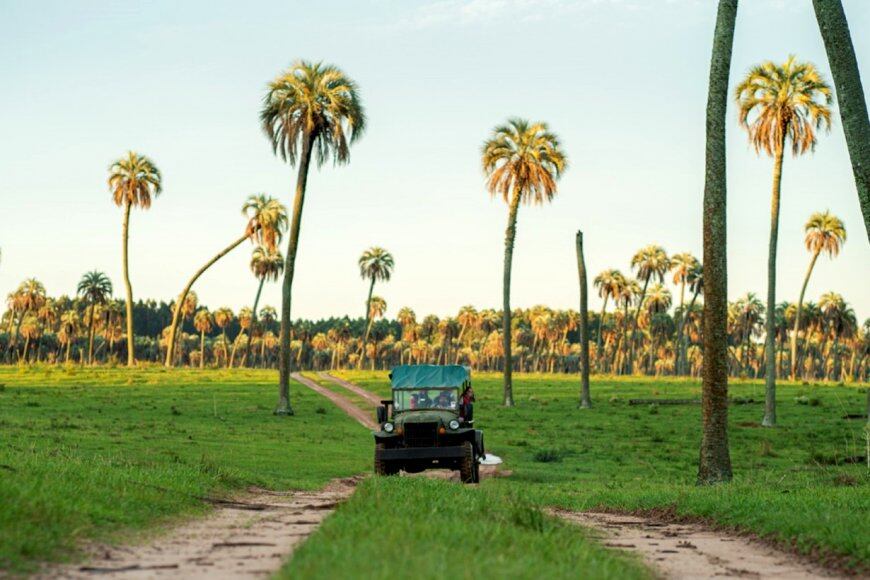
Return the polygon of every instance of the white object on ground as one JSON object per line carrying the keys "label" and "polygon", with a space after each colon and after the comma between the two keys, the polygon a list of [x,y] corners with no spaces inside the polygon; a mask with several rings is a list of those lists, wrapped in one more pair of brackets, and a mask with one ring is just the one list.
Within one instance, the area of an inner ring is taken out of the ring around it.
{"label": "white object on ground", "polygon": [[485,458],[478,462],[482,465],[497,465],[502,463],[502,459],[494,454],[486,453]]}

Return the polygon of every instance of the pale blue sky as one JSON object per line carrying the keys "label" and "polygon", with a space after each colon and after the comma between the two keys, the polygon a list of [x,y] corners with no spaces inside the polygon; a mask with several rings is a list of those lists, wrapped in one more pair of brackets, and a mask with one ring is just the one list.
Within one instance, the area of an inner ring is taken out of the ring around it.
{"label": "pale blue sky", "polygon": [[[421,315],[454,313],[463,304],[500,307],[503,239],[507,207],[485,194],[478,150],[491,127],[514,114],[548,122],[562,139],[572,164],[552,205],[520,209],[512,302],[517,306],[578,307],[573,232],[584,229],[590,273],[614,266],[626,272],[634,250],[658,242],[670,253],[691,251],[700,257],[706,87],[716,3],[712,0],[361,0],[342,2],[33,2],[0,0],[0,248],[0,291],[5,297],[24,277],[37,276],[51,294],[72,293],[83,271],[97,268],[110,274],[120,297],[120,210],[112,204],[105,182],[108,163],[131,148],[151,156],[162,169],[166,189],[150,210],[132,215],[131,268],[136,298],[172,298],[197,267],[242,232],[240,207],[247,194],[263,191],[280,197],[289,207],[295,172],[273,156],[256,118],[266,82],[298,57],[335,63],[360,83],[370,129],[352,151],[350,165],[311,173],[294,288],[293,317],[362,314],[365,287],[355,262],[363,249],[376,243],[395,253],[395,279],[375,291],[387,299],[390,317],[405,304]],[[842,293],[862,320],[870,314],[870,258],[839,118],[830,134],[822,135],[815,155],[785,161],[779,263],[779,300],[795,300],[808,261],[801,227],[811,212],[828,208],[844,220],[850,236],[839,259],[820,259],[807,295],[813,300],[829,288]],[[764,296],[772,161],[752,152],[729,110],[729,290],[732,300],[749,290]],[[809,0],[742,0],[738,16],[731,81],[757,61],[795,54],[830,74]],[[247,267],[251,248],[243,246],[221,262],[195,288],[210,307],[249,305],[257,286]],[[870,85],[870,2],[847,0],[845,4],[866,88]],[[264,303],[279,305],[279,284],[266,288]]]}

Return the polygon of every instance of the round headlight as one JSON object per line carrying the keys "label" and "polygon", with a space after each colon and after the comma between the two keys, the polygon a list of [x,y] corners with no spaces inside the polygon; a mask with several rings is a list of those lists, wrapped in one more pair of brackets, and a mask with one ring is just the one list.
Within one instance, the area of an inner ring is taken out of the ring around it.
{"label": "round headlight", "polygon": [[451,420],[448,425],[451,430],[458,430],[460,425],[458,421],[456,420]]}
{"label": "round headlight", "polygon": [[394,430],[394,426],[393,424],[388,422],[383,425],[383,430],[388,433],[392,433]]}

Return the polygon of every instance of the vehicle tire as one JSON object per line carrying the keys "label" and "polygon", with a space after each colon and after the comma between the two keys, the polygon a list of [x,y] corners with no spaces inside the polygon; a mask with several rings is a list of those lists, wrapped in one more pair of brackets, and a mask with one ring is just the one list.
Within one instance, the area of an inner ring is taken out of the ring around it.
{"label": "vehicle tire", "polygon": [[381,458],[381,452],[385,449],[385,445],[382,443],[377,443],[375,446],[374,461],[374,468],[375,474],[383,476],[391,476],[398,473],[398,468]]}
{"label": "vehicle tire", "polygon": [[467,441],[462,444],[464,452],[460,465],[460,478],[463,483],[477,483],[477,459],[474,447],[471,442]]}

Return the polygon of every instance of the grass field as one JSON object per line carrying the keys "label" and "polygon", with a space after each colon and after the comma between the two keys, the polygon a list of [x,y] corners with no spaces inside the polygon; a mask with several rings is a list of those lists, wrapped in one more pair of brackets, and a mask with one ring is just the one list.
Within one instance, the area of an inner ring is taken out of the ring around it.
{"label": "grass field", "polygon": [[[706,518],[723,526],[739,528],[790,544],[800,551],[837,560],[840,564],[868,566],[870,557],[870,473],[865,462],[865,420],[843,420],[843,415],[863,413],[866,395],[856,387],[781,385],[778,390],[778,428],[761,429],[762,404],[731,405],[730,410],[730,437],[735,480],[731,485],[708,488],[695,486],[700,428],[700,406],[628,405],[628,398],[700,398],[700,386],[696,381],[637,378],[600,378],[592,382],[594,409],[578,410],[579,382],[576,377],[545,375],[520,376],[515,385],[516,409],[501,408],[500,376],[489,373],[472,376],[478,400],[475,410],[477,426],[485,430],[488,448],[503,458],[513,476],[489,482],[486,487],[519,489],[530,502],[576,509],[611,508],[626,510],[667,509],[678,515]],[[340,375],[382,395],[390,391],[385,373],[351,373]],[[763,401],[763,385],[759,382],[735,382],[730,388],[731,396]]]}
{"label": "grass field", "polygon": [[[486,431],[488,448],[503,457],[513,476],[487,481],[477,489],[420,479],[370,480],[305,543],[282,573],[333,576],[360,571],[360,562],[371,563],[371,577],[397,573],[403,554],[432,554],[440,575],[477,576],[497,565],[507,572],[533,569],[559,576],[566,570],[589,570],[589,576],[641,577],[645,572],[631,561],[592,545],[576,530],[542,516],[535,506],[556,505],[572,508],[666,509],[779,539],[799,549],[866,569],[870,560],[870,473],[860,459],[865,452],[864,420],[842,420],[843,415],[863,412],[864,394],[854,387],[781,386],[779,390],[779,428],[760,429],[761,405],[749,404],[731,406],[731,440],[736,482],[727,486],[700,489],[694,485],[699,435],[699,406],[628,406],[629,397],[688,397],[700,394],[697,382],[599,378],[593,381],[594,410],[577,410],[577,379],[551,375],[517,376],[515,409],[501,408],[498,375],[475,375],[477,424]],[[371,471],[371,435],[317,394],[295,384],[292,393],[296,417],[274,418],[275,373],[263,371],[221,371],[6,368],[0,372],[0,570],[27,571],[39,562],[72,558],[74,545],[85,539],[118,539],[208,509],[202,498],[254,485],[278,489],[319,487],[331,478]],[[386,373],[350,372],[342,376],[381,394],[389,393]],[[732,395],[762,400],[763,388],[759,382],[732,385]]]}
{"label": "grass field", "polygon": [[22,370],[0,368],[0,507],[0,570],[26,571],[37,561],[66,558],[77,542],[86,538],[105,539],[207,509],[201,497],[219,495],[251,485],[280,489],[314,489],[331,479],[369,470],[371,450],[370,436],[322,397],[306,389],[295,390],[293,404],[298,414],[289,421],[271,415],[276,398],[276,373],[236,371],[166,371],[159,369],[130,372],[123,370]]}

